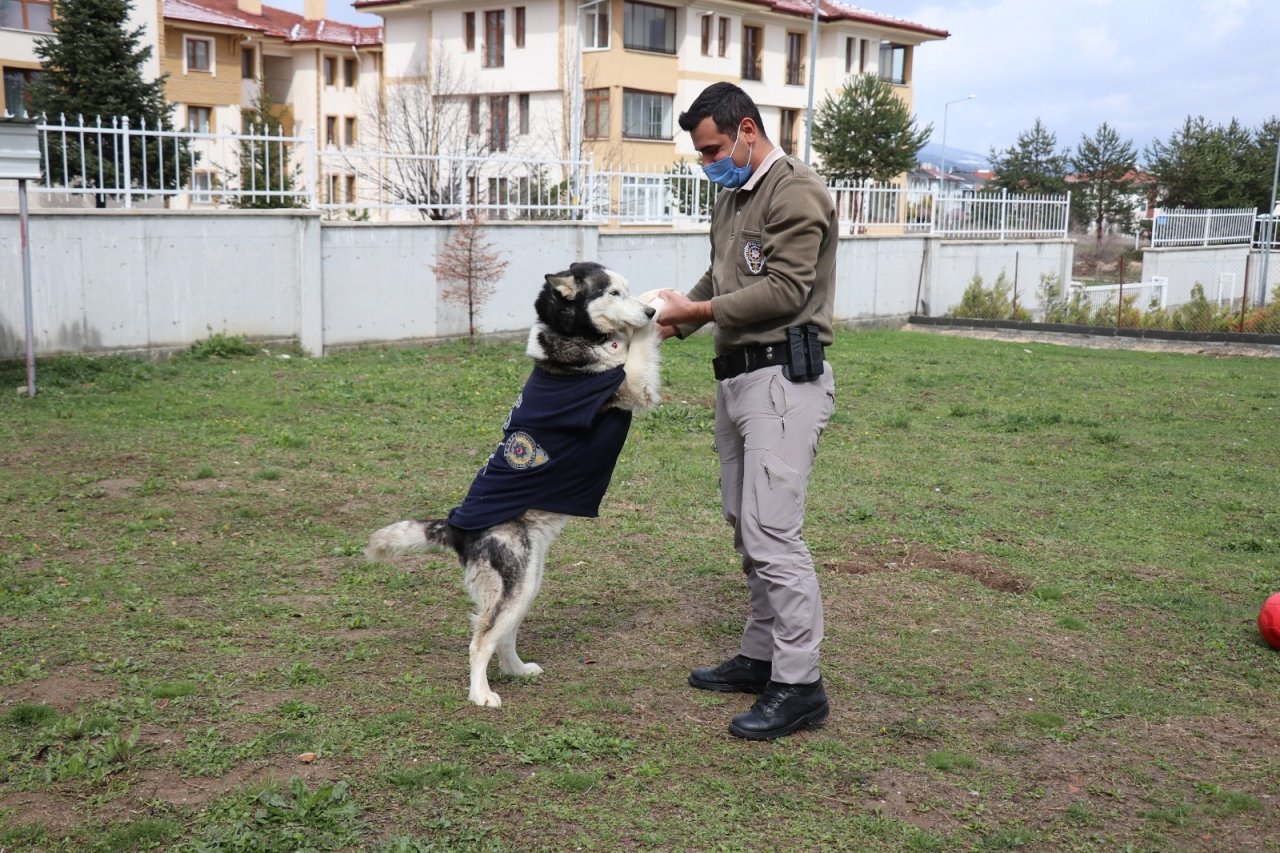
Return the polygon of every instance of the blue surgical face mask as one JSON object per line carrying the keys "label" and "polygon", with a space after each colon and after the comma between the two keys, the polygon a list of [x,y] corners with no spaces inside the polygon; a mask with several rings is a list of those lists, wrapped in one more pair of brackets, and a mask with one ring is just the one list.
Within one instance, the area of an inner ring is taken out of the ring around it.
{"label": "blue surgical face mask", "polygon": [[711,163],[703,165],[704,173],[709,180],[727,189],[735,189],[744,185],[751,176],[753,169],[750,162],[752,148],[748,148],[748,162],[741,167],[734,164],[732,155],[738,144],[741,130],[740,123],[734,142],[729,155]]}

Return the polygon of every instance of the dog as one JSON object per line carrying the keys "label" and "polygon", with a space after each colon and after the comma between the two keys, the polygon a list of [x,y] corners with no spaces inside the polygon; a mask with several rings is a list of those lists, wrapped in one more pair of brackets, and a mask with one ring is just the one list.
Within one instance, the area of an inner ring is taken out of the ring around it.
{"label": "dog", "polygon": [[466,587],[476,607],[469,650],[471,703],[484,707],[500,708],[501,698],[488,685],[487,666],[496,650],[502,673],[528,678],[543,673],[539,664],[522,662],[516,651],[517,632],[541,586],[547,552],[571,516],[595,517],[634,414],[655,407],[660,401],[659,335],[655,308],[632,296],[624,277],[596,263],[579,262],[562,272],[547,275],[534,304],[537,319],[529,333],[526,352],[535,365],[504,426],[504,437],[475,478],[465,500],[444,519],[404,520],[372,533],[364,554],[369,561],[425,550],[455,550],[462,565]]}

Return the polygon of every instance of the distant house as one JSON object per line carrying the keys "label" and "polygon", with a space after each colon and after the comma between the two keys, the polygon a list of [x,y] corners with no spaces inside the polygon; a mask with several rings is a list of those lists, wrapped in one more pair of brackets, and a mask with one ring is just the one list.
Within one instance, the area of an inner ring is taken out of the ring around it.
{"label": "distant house", "polygon": [[969,170],[962,168],[949,169],[944,177],[938,166],[927,162],[917,163],[917,168],[908,173],[908,190],[939,192],[945,187],[950,194],[972,193],[981,191],[987,182],[995,176],[990,170]]}
{"label": "distant house", "polygon": [[[1132,218],[1135,224],[1153,218],[1158,194],[1158,184],[1154,176],[1144,172],[1131,170],[1123,177],[1127,181],[1132,181],[1133,188],[1129,195]],[[1078,192],[1078,185],[1084,182],[1085,178],[1077,174],[1069,174],[1064,177],[1068,188]],[[1118,224],[1104,223],[1104,232],[1113,233],[1117,230]]]}
{"label": "distant house", "polygon": [[[190,132],[209,133],[242,130],[242,110],[252,107],[264,92],[285,111],[284,133],[294,133],[296,126],[315,129],[319,147],[353,148],[359,140],[359,118],[365,101],[376,96],[379,90],[382,46],[382,27],[362,27],[325,19],[325,0],[306,0],[302,16],[263,4],[260,0],[163,0],[163,34],[160,45],[161,70],[167,74],[166,95],[174,107],[175,124]],[[353,200],[355,196],[355,175],[334,173],[320,176],[325,201]],[[193,189],[207,191],[215,179],[219,165],[207,154],[192,176]]]}

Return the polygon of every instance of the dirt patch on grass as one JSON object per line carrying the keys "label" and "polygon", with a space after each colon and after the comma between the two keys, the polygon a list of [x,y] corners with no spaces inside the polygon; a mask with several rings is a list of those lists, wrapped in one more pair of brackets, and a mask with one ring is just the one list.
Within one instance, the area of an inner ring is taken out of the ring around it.
{"label": "dirt patch on grass", "polygon": [[114,478],[101,480],[93,484],[93,491],[104,497],[112,499],[121,499],[131,496],[132,492],[141,486],[141,481],[131,478]]}
{"label": "dirt patch on grass", "polygon": [[903,543],[888,545],[859,546],[850,559],[825,562],[822,566],[830,571],[848,574],[864,574],[928,569],[949,572],[969,577],[991,589],[1003,592],[1020,593],[1027,591],[1031,584],[995,564],[990,557],[961,551],[937,552],[920,546]]}
{"label": "dirt patch on grass", "polygon": [[89,703],[115,693],[115,683],[95,679],[86,665],[63,668],[38,681],[28,681],[0,688],[0,706],[28,703],[48,705],[63,713],[69,712],[82,703]]}

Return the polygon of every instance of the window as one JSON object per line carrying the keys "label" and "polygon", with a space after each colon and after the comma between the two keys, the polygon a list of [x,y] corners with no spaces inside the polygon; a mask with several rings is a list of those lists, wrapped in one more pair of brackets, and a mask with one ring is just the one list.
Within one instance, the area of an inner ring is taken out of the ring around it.
{"label": "window", "polygon": [[526,136],[530,131],[530,95],[526,93],[518,95],[519,133]]}
{"label": "window", "polygon": [[257,53],[255,48],[250,46],[243,46],[241,52],[241,73],[242,79],[249,80],[253,80],[257,79]]}
{"label": "window", "polygon": [[761,27],[755,26],[743,26],[742,67],[741,77],[745,80],[761,80],[761,63],[763,39],[763,32]]}
{"label": "window", "polygon": [[212,129],[212,108],[205,106],[197,106],[187,105],[187,131],[195,133],[210,133]]}
{"label": "window", "polygon": [[346,145],[350,147],[354,145],[357,139],[356,126],[356,119],[353,117],[344,117],[344,137]]}
{"label": "window", "polygon": [[597,139],[609,137],[609,98],[610,90],[606,88],[589,89],[584,92],[584,125],[583,132],[584,138]]}
{"label": "window", "polygon": [[489,136],[489,150],[494,151],[506,151],[508,147],[508,122],[509,96],[505,95],[489,96],[490,129]]}
{"label": "window", "polygon": [[344,73],[344,86],[348,88],[354,88],[357,84],[359,73],[358,69],[359,65],[358,60],[353,58],[344,59],[343,65]]}
{"label": "window", "polygon": [[322,62],[323,81],[325,86],[335,86],[337,82],[337,62],[336,58],[329,56],[324,56]]}
{"label": "window", "polygon": [[906,70],[909,47],[882,41],[880,51],[879,76],[889,82],[902,85],[906,83]]}
{"label": "window", "polygon": [[624,7],[624,47],[630,49],[675,54],[675,9],[635,2],[625,2]]}
{"label": "window", "polygon": [[212,70],[213,42],[209,39],[185,37],[185,59],[187,72],[194,71],[208,72]]}
{"label": "window", "polygon": [[582,8],[582,22],[581,29],[584,49],[608,49],[610,45],[611,26],[610,21],[610,5],[609,0],[600,0]]}
{"label": "window", "polygon": [[192,203],[212,203],[212,174],[204,171],[192,171],[190,179],[191,197]]}
{"label": "window", "polygon": [[345,200],[349,203],[354,203],[356,200],[356,175],[344,175],[345,193]]}
{"label": "window", "polygon": [[703,56],[711,56],[711,51],[712,33],[714,22],[714,15],[710,13],[703,13],[701,16],[701,52]]}
{"label": "window", "polygon": [[469,132],[473,135],[479,135],[481,127],[481,103],[479,97],[472,97],[469,101]]}
{"label": "window", "polygon": [[485,11],[485,41],[482,65],[487,68],[504,67],[504,11]]}
{"label": "window", "polygon": [[724,58],[727,54],[729,35],[729,26],[730,22],[727,17],[718,17],[718,56]]}
{"label": "window", "polygon": [[0,0],[0,28],[15,29],[48,33],[53,31],[50,23],[51,7],[49,0]]}
{"label": "window", "polygon": [[3,102],[0,106],[0,113],[6,111],[18,118],[27,118],[30,106],[29,86],[41,75],[39,71],[25,69],[5,68],[3,72]]}
{"label": "window", "polygon": [[802,33],[788,32],[786,38],[786,84],[791,85],[803,85],[804,81],[804,61],[803,63],[805,37]]}
{"label": "window", "polygon": [[661,177],[631,176],[624,176],[620,185],[619,214],[624,220],[634,222],[659,221],[670,215],[670,206],[668,200],[668,190]]}
{"label": "window", "polygon": [[854,62],[856,54],[856,39],[851,37],[846,38],[845,53],[845,74],[852,74],[854,69]]}
{"label": "window", "polygon": [[464,12],[464,48],[466,52],[471,52],[475,50],[476,18],[474,12]]}
{"label": "window", "polygon": [[325,121],[325,145],[332,147],[339,145],[341,141],[338,137],[338,120],[336,116],[326,116]]}
{"label": "window", "polygon": [[526,11],[524,6],[515,7],[515,32],[514,36],[516,48],[524,48],[525,44],[526,18]]}
{"label": "window", "polygon": [[867,39],[859,39],[860,46],[857,61],[858,73],[866,73],[869,60],[871,42]]}
{"label": "window", "polygon": [[785,154],[792,157],[795,153],[796,129],[798,122],[799,111],[792,109],[781,109],[781,124],[779,138],[779,143]]}
{"label": "window", "polygon": [[672,139],[672,114],[673,96],[668,94],[652,93],[629,90],[623,90],[623,138],[666,140]]}

